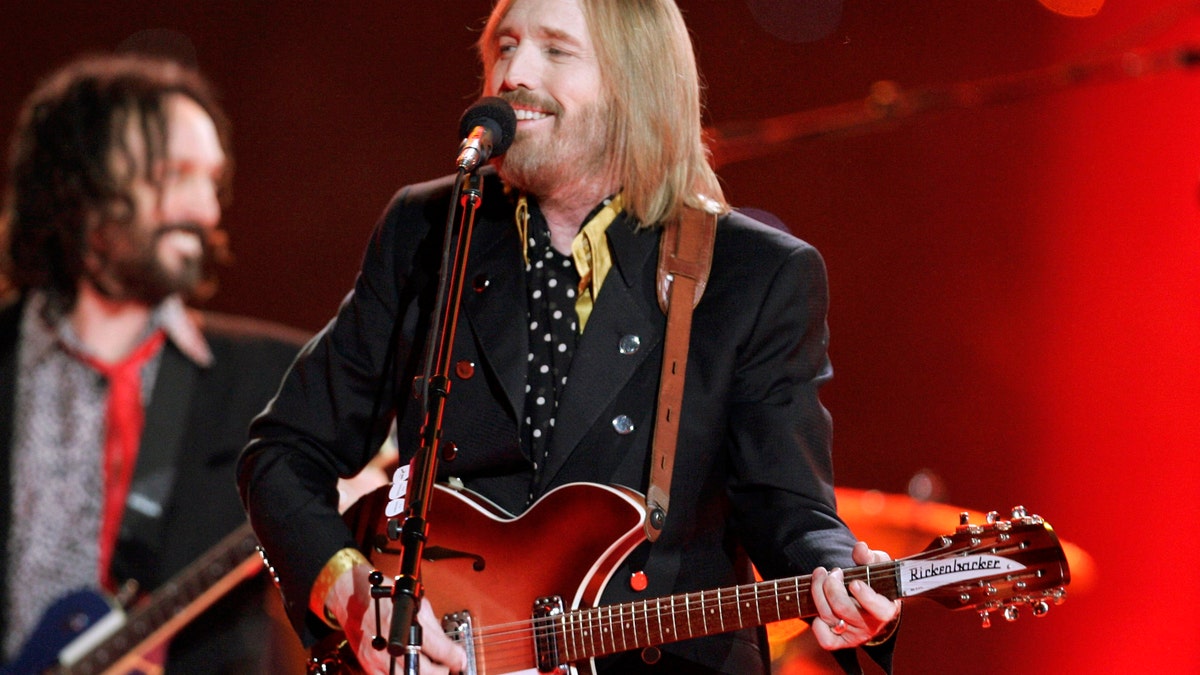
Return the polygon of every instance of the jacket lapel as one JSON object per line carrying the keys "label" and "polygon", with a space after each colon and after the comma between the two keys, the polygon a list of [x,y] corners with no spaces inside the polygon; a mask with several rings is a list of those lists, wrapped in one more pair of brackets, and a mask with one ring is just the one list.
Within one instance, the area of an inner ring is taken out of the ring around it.
{"label": "jacket lapel", "polygon": [[526,294],[523,265],[520,254],[520,243],[513,223],[491,218],[476,225],[469,254],[463,301],[463,312],[467,318],[483,364],[502,386],[510,413],[516,420],[523,408],[528,352],[528,330],[525,319]]}
{"label": "jacket lapel", "polygon": [[[665,318],[657,306],[653,291],[642,287],[641,280],[654,278],[654,267],[660,231],[656,230],[635,231],[632,223],[621,217],[610,226],[607,235],[614,262],[613,271],[606,278],[584,332],[580,339],[569,370],[567,387],[559,401],[545,484],[549,484],[593,426],[648,356],[657,352],[665,329]],[[623,336],[636,336],[641,343],[633,354],[621,354],[619,345]]]}

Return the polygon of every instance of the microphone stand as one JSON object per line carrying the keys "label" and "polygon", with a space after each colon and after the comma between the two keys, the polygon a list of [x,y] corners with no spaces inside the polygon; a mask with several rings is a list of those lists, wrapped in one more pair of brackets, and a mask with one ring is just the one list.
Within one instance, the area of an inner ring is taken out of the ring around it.
{"label": "microphone stand", "polygon": [[[482,202],[481,178],[472,170],[460,165],[454,185],[447,217],[437,301],[434,311],[430,342],[422,385],[426,409],[419,447],[412,460],[406,514],[402,528],[393,520],[388,523],[388,537],[401,542],[401,565],[392,590],[393,612],[387,648],[393,659],[405,654],[405,675],[418,673],[421,632],[416,619],[423,591],[420,581],[420,567],[428,532],[427,512],[437,473],[437,463],[445,404],[450,388],[450,364],[476,211]],[[457,242],[451,259],[455,206],[460,200],[462,206]]]}

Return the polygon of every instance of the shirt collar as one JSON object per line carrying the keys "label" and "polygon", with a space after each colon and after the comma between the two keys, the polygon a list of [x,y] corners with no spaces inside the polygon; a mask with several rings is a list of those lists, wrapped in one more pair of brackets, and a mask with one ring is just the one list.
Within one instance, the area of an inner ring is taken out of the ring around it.
{"label": "shirt collar", "polygon": [[[22,319],[22,347],[35,362],[42,360],[62,344],[73,350],[87,353],[65,314],[56,314],[46,311],[50,299],[44,292],[34,291],[30,293]],[[152,311],[147,332],[160,328],[180,352],[200,367],[208,367],[212,365],[214,358],[195,313],[187,308],[179,296],[173,294]]]}

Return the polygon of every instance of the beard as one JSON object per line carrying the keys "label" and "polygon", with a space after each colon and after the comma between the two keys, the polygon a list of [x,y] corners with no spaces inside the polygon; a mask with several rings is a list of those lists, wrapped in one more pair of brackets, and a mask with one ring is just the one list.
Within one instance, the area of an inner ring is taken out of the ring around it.
{"label": "beard", "polygon": [[498,159],[497,169],[500,176],[508,185],[535,195],[551,194],[563,186],[574,185],[604,177],[609,169],[609,159],[604,150],[607,144],[607,124],[610,108],[601,99],[567,116],[554,100],[543,100],[527,91],[519,89],[499,95],[512,103],[536,106],[553,113],[554,124],[549,133],[534,134],[518,128],[512,145],[504,155]]}
{"label": "beard", "polygon": [[[206,229],[196,223],[182,222],[161,225],[152,232],[145,232],[135,224],[125,227],[115,226],[109,230],[106,245],[95,248],[89,279],[102,294],[112,299],[136,301],[153,307],[172,295],[189,295],[199,287],[205,278],[211,253],[211,244]],[[181,232],[196,237],[201,245],[199,255],[178,255],[177,264],[168,266],[161,257],[159,249],[164,238]],[[122,240],[114,243],[113,238]]]}

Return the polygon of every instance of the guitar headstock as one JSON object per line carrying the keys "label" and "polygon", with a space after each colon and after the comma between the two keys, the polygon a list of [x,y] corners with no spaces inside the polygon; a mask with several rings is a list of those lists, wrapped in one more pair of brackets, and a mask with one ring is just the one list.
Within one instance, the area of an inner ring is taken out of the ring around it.
{"label": "guitar headstock", "polygon": [[1001,518],[996,512],[988,513],[986,524],[971,524],[966,513],[960,515],[960,523],[953,534],[941,536],[921,553],[897,561],[898,596],[903,597],[921,597],[933,600],[951,609],[978,609],[984,627],[990,626],[991,612],[1001,611],[1008,621],[1018,619],[1020,607],[1029,607],[1034,616],[1045,616],[1051,604],[1061,604],[1065,599],[1070,577],[1066,556],[1052,527],[1039,516],[1029,514],[1023,506],[1013,508],[1010,518]]}

